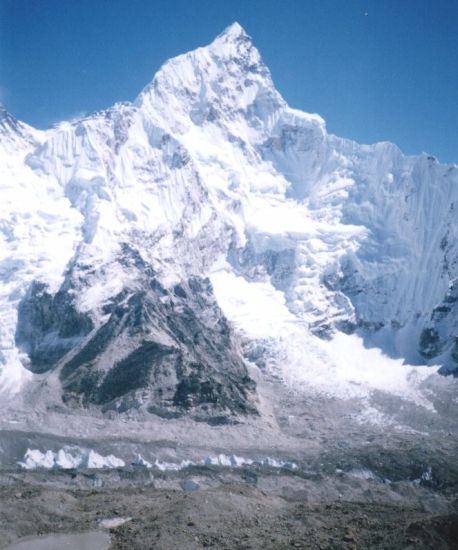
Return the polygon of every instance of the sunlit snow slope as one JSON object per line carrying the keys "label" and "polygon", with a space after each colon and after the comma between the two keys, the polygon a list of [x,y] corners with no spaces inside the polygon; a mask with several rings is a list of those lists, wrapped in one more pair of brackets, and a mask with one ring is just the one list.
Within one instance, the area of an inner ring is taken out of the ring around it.
{"label": "sunlit snow slope", "polygon": [[39,133],[2,111],[0,115],[0,316],[0,384],[9,396],[29,385],[46,380],[51,387],[61,387],[64,402],[70,406],[93,405],[120,410],[136,407],[167,417],[189,411],[252,412],[254,387],[244,363],[248,359],[292,385],[345,396],[365,395],[373,389],[385,390],[425,404],[419,389],[422,380],[437,370],[425,365],[440,365],[442,373],[455,372],[458,362],[458,165],[442,165],[430,156],[407,157],[391,142],[366,146],[328,134],[322,118],[290,108],[279,93],[250,38],[236,22],[207,46],[168,61],[132,104],[117,104],[110,109]]}

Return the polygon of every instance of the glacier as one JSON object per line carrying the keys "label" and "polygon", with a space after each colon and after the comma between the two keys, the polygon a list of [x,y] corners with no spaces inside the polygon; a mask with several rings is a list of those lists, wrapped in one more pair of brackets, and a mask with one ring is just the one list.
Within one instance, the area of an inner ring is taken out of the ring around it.
{"label": "glacier", "polygon": [[0,384],[2,404],[11,408],[43,407],[49,410],[84,410],[122,413],[133,410],[170,420],[190,413],[194,419],[227,424],[233,416],[258,413],[254,368],[279,380],[293,391],[367,401],[373,391],[384,391],[434,411],[426,382],[458,371],[458,165],[443,165],[430,155],[406,156],[391,142],[363,145],[329,134],[322,117],[290,108],[277,90],[250,36],[235,22],[209,45],[167,61],[133,103],[118,103],[109,109],[39,131],[0,110]]}
{"label": "glacier", "polygon": [[[22,461],[18,461],[18,465],[25,470],[50,469],[70,470],[79,468],[91,470],[124,468],[127,464],[124,460],[113,455],[104,456],[91,449],[82,449],[74,446],[61,448],[57,451],[48,450],[44,453],[37,449],[27,449]],[[178,462],[164,461],[151,457],[152,463],[139,454],[129,463],[133,466],[151,469],[161,472],[178,471],[197,466],[232,468],[240,468],[253,465],[259,468],[264,468],[298,470],[298,465],[293,462],[267,457],[257,457],[253,459],[235,455],[226,455],[221,453],[194,460],[182,460]]]}

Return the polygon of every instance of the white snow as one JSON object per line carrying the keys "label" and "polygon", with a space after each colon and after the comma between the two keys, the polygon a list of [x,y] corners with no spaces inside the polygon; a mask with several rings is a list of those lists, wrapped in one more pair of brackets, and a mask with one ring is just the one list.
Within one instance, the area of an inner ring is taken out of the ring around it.
{"label": "white snow", "polygon": [[113,455],[104,456],[91,449],[87,450],[76,448],[63,448],[56,452],[49,450],[42,452],[37,449],[28,449],[25,454],[23,461],[17,463],[25,469],[30,470],[41,468],[49,469],[53,468],[62,469],[85,468],[94,469],[117,468],[121,468],[125,466],[125,462],[121,459]]}
{"label": "white snow", "polygon": [[344,398],[365,397],[373,390],[385,391],[413,401],[431,409],[431,404],[418,390],[421,383],[435,371],[429,367],[414,367],[405,365],[401,359],[392,359],[377,348],[367,348],[359,336],[338,333],[329,341],[319,339],[311,333],[306,323],[288,309],[283,293],[277,290],[268,282],[250,282],[226,269],[221,269],[212,274],[211,279],[218,301],[226,315],[245,336],[269,343],[273,356],[273,369],[276,374],[280,374],[286,383],[297,390],[301,388]]}
{"label": "white snow", "polygon": [[224,454],[220,454],[215,456],[209,456],[203,460],[203,464],[207,466],[213,466],[236,467],[241,467],[245,465],[249,465],[253,464],[254,460],[234,455],[229,456]]}
{"label": "white snow", "polygon": [[209,466],[217,466],[237,468],[251,465],[255,465],[263,467],[278,468],[296,469],[299,467],[294,462],[277,459],[270,457],[258,458],[252,459],[235,455],[230,455],[221,454],[217,455],[209,456],[202,461],[201,464]]}
{"label": "white snow", "polygon": [[178,463],[173,462],[161,461],[158,459],[156,459],[153,465],[155,468],[161,471],[171,471],[180,470],[188,467],[194,464],[196,464],[189,460],[184,460]]}
{"label": "white snow", "polygon": [[141,454],[137,454],[137,455],[133,461],[132,462],[133,465],[140,466],[147,468],[152,468],[153,464],[144,458],[143,457]]}
{"label": "white snow", "polygon": [[[64,449],[60,449],[54,457],[54,464],[57,468],[64,469],[71,469],[79,467],[83,462],[82,457],[77,455],[76,456]],[[51,451],[47,451],[48,454]]]}
{"label": "white snow", "polygon": [[[43,134],[23,125],[20,133],[6,125],[0,144],[0,391],[12,396],[34,378],[27,369],[27,357],[16,348],[15,337],[18,305],[33,280],[43,281],[53,293],[61,286],[68,263],[91,265],[91,273],[83,276],[74,298],[79,309],[90,312],[96,324],[103,321],[102,305],[126,286],[135,285],[131,270],[118,262],[122,243],[129,243],[151,264],[165,286],[193,275],[210,276],[218,302],[241,336],[262,343],[269,349],[269,366],[292,388],[365,399],[376,389],[431,407],[421,383],[436,370],[422,365],[426,362],[417,351],[420,334],[458,275],[458,228],[458,166],[443,166],[424,155],[407,158],[392,144],[361,145],[329,134],[321,117],[291,109],[276,90],[258,51],[238,23],[227,28],[211,45],[167,61],[133,104],[117,104],[107,111],[61,124]],[[379,327],[366,338],[338,332],[341,321]],[[458,322],[452,314],[440,326],[445,340],[458,331]],[[117,460],[93,455],[86,459],[94,467]],[[315,336],[316,327],[330,326],[330,340]],[[51,457],[30,455],[25,461],[49,463]],[[51,461],[72,465],[72,459],[65,454]],[[168,468],[159,461],[155,467]]]}
{"label": "white snow", "polygon": [[84,462],[87,468],[93,469],[108,468],[116,468],[125,466],[125,462],[121,459],[111,454],[106,456],[101,455],[94,451],[90,449],[89,454],[85,458]]}
{"label": "white snow", "polygon": [[49,450],[44,453],[36,449],[28,449],[25,454],[23,462],[19,462],[19,465],[25,469],[29,470],[39,468],[43,468],[48,469],[53,468],[56,464],[56,454],[52,451]]}
{"label": "white snow", "polygon": [[[22,461],[18,462],[21,467],[28,470],[33,470],[38,468],[51,469],[72,469],[76,468],[103,469],[111,469],[122,468],[126,466],[125,461],[111,454],[104,456],[91,449],[81,449],[77,447],[69,447],[56,451],[48,450],[44,452],[37,449],[27,449]],[[142,466],[148,469],[156,469],[162,471],[178,471],[193,466],[201,465],[237,468],[250,465],[256,465],[262,467],[297,469],[298,465],[291,461],[286,461],[269,457],[265,457],[252,459],[236,455],[228,455],[221,453],[217,455],[210,455],[204,458],[196,460],[184,459],[178,462],[164,461],[157,458],[149,460],[138,454],[130,463],[134,465]]]}
{"label": "white snow", "polygon": [[219,304],[228,318],[250,338],[268,338],[278,334],[278,329],[298,320],[287,308],[284,294],[274,288],[269,281],[255,282],[248,282],[245,278],[235,275],[233,271],[225,269],[217,271],[211,275],[211,281]]}

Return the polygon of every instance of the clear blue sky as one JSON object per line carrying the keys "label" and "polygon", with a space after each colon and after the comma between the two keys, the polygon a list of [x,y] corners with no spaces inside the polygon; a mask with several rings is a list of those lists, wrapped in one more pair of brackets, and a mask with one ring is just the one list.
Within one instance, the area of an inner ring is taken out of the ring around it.
{"label": "clear blue sky", "polygon": [[448,162],[458,162],[458,0],[0,0],[0,101],[17,117],[42,129],[61,119],[107,107],[119,100],[132,100],[150,80],[155,72],[166,59],[208,43],[229,24],[237,20],[253,38],[272,74],[278,89],[293,107],[322,114],[331,132],[366,143],[383,140],[395,141],[407,154],[429,152]]}

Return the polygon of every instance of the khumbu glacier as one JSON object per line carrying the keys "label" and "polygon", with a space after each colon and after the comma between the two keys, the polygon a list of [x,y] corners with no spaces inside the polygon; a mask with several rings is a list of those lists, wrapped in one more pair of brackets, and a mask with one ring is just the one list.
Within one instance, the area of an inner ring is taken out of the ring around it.
{"label": "khumbu glacier", "polygon": [[272,79],[249,35],[235,22],[209,45],[167,61],[133,103],[118,103],[107,110],[58,124],[46,131],[36,130],[2,110],[0,114],[0,396],[6,418],[53,414],[101,416],[111,414],[170,420],[189,417],[218,425],[240,418],[264,414],[259,392],[261,378],[274,380],[292,392],[360,401],[369,417],[373,392],[384,393],[433,411],[435,406],[430,387],[453,387],[458,363],[458,165],[443,165],[429,155],[406,156],[391,142],[363,145],[329,134],[322,117],[290,108],[274,86]]}

